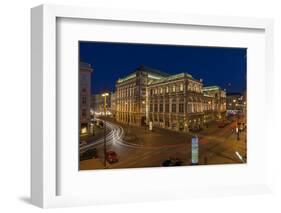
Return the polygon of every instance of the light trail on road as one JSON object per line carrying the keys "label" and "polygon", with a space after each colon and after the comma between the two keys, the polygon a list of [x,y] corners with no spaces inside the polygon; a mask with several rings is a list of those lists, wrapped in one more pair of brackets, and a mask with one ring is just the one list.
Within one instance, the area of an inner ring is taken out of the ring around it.
{"label": "light trail on road", "polygon": [[[142,146],[137,145],[129,144],[124,140],[123,140],[125,133],[124,134],[124,129],[120,126],[112,123],[108,121],[106,121],[99,119],[100,121],[105,122],[106,122],[106,128],[109,129],[109,133],[107,133],[106,138],[106,144],[108,145],[110,144],[116,146],[122,146],[130,148],[142,148]],[[101,138],[100,138],[91,143],[84,146],[80,147],[80,152],[83,152],[90,148],[94,146],[99,146],[103,145],[104,141],[104,137],[103,137]]]}

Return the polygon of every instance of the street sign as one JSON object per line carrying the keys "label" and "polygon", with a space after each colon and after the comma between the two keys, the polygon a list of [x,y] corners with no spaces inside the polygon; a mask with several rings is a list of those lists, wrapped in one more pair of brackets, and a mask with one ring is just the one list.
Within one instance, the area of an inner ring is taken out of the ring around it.
{"label": "street sign", "polygon": [[193,136],[192,138],[191,145],[192,145],[191,150],[191,156],[192,164],[198,164],[198,160],[199,148],[198,138],[197,136]]}

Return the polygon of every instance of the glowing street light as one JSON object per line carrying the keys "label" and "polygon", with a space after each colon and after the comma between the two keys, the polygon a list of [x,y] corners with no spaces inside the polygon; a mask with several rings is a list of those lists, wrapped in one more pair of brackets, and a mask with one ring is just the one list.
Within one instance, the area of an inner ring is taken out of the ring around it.
{"label": "glowing street light", "polygon": [[103,98],[104,97],[109,96],[109,93],[105,92],[107,93],[102,93]]}
{"label": "glowing street light", "polygon": [[[104,168],[106,168],[106,121],[104,118]],[[105,92],[106,93],[102,93],[101,96],[104,97],[104,114],[106,117],[106,109],[107,111],[106,104],[106,99],[108,95],[109,97],[109,93]]]}
{"label": "glowing street light", "polygon": [[104,97],[104,113],[106,116],[106,99],[108,95],[109,97],[109,93],[107,92],[103,93],[102,92],[101,96]]}

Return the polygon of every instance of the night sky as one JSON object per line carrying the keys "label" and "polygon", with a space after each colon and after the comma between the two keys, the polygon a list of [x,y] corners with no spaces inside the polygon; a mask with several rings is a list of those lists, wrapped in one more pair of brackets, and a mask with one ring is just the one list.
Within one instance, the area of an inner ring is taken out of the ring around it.
{"label": "night sky", "polygon": [[86,62],[91,64],[94,70],[92,74],[92,94],[100,93],[101,91],[108,90],[113,91],[115,88],[115,83],[118,78],[123,77],[132,72],[138,67],[142,65],[156,69],[169,74],[177,74],[182,72],[186,72],[190,74],[196,79],[203,79],[203,86],[217,85],[229,92],[241,92],[245,91],[246,85],[245,79],[246,75],[246,58],[247,50],[244,48],[231,48],[209,47],[187,46],[165,45],[138,44],[103,42],[83,42],[80,42],[79,56],[81,61]]}

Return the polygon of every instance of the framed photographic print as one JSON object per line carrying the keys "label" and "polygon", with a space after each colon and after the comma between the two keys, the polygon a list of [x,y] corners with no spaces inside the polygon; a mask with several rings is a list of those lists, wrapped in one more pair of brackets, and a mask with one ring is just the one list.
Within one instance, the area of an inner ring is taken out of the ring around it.
{"label": "framed photographic print", "polygon": [[[80,127],[79,132],[79,170],[122,168],[130,168],[225,164],[234,163],[247,163],[247,140],[246,71],[247,49],[234,47],[207,47],[201,46],[167,45],[80,41],[79,46],[79,100]],[[180,71],[188,69],[189,73]],[[140,63],[149,64],[152,68]]]}
{"label": "framed photographic print", "polygon": [[272,74],[272,49],[273,45],[272,32],[273,27],[272,20],[266,19],[224,17],[153,13],[142,11],[124,11],[118,10],[44,5],[32,9],[32,176],[31,198],[34,204],[43,207],[86,205],[101,203],[132,202],[147,200],[162,200],[214,195],[248,194],[270,192],[270,156],[268,146],[271,130],[267,124],[272,118],[269,108],[274,104],[270,94]]}

